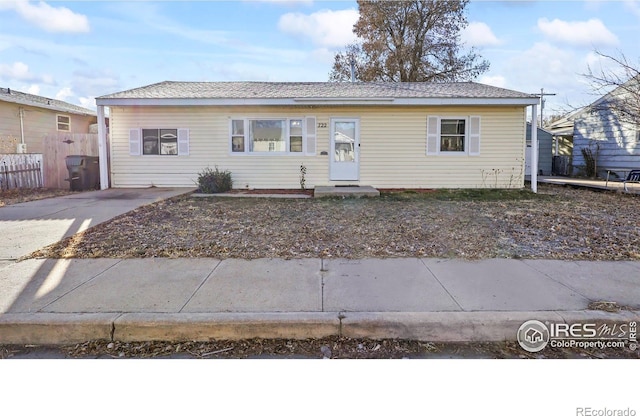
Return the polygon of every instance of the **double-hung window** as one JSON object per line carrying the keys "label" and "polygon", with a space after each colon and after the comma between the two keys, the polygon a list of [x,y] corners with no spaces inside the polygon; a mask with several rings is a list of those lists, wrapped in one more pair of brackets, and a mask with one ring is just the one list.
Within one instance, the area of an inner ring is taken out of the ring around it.
{"label": "double-hung window", "polygon": [[230,127],[231,154],[278,154],[282,155],[309,154],[315,153],[315,117],[306,118],[232,119]]}
{"label": "double-hung window", "polygon": [[56,115],[57,129],[59,131],[70,131],[70,116],[62,115]]}
{"label": "double-hung window", "polygon": [[466,130],[466,119],[441,119],[440,124],[440,129],[441,129],[439,141],[439,148],[440,152],[465,152]]}
{"label": "double-hung window", "polygon": [[470,155],[472,156],[480,154],[480,116],[457,117],[429,116],[427,119],[427,155]]}

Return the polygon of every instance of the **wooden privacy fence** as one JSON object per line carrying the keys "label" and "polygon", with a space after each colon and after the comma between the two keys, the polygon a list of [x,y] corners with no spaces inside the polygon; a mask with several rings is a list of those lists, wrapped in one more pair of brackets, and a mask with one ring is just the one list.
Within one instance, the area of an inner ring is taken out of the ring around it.
{"label": "wooden privacy fence", "polygon": [[73,155],[98,156],[99,147],[97,134],[83,134],[59,133],[49,135],[44,138],[43,147],[43,155],[44,185],[48,188],[69,189],[71,184],[67,180],[69,176],[66,164],[66,156]]}
{"label": "wooden privacy fence", "polygon": [[43,186],[42,158],[42,154],[5,154],[0,156],[0,190],[38,188]]}

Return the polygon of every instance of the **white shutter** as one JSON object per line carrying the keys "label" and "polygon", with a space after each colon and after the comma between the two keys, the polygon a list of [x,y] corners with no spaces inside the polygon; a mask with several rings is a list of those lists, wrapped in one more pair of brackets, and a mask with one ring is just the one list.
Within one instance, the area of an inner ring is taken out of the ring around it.
{"label": "white shutter", "polygon": [[316,117],[306,117],[305,124],[306,122],[306,155],[315,155],[316,153],[317,140],[316,139],[317,134],[316,133]]}
{"label": "white shutter", "polygon": [[141,155],[141,140],[140,135],[141,137],[140,129],[130,129],[129,134],[129,141],[130,155],[137,156]]}
{"label": "white shutter", "polygon": [[183,156],[189,155],[189,129],[183,128],[178,129],[177,135],[178,135],[177,141],[178,147],[178,155]]}
{"label": "white shutter", "polygon": [[469,124],[469,143],[468,147],[469,151],[469,155],[476,156],[480,154],[480,116],[471,116]]}
{"label": "white shutter", "polygon": [[438,154],[438,148],[439,132],[440,128],[439,123],[440,119],[436,116],[428,116],[427,119],[427,132],[426,155],[433,155]]}

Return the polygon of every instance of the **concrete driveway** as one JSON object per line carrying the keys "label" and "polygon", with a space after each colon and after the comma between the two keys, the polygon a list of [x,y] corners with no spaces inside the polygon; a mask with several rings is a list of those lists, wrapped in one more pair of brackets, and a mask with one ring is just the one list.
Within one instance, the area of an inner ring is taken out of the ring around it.
{"label": "concrete driveway", "polygon": [[79,193],[66,196],[21,203],[0,208],[0,262],[6,264],[38,249],[142,206],[178,195],[193,191],[195,188],[145,188],[143,189],[112,189]]}

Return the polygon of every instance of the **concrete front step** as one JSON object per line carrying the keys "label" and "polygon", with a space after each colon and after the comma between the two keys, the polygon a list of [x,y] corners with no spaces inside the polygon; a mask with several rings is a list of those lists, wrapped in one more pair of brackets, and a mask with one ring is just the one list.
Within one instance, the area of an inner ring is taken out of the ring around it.
{"label": "concrete front step", "polygon": [[380,192],[371,186],[317,186],[314,190],[314,198],[331,197],[380,197]]}

